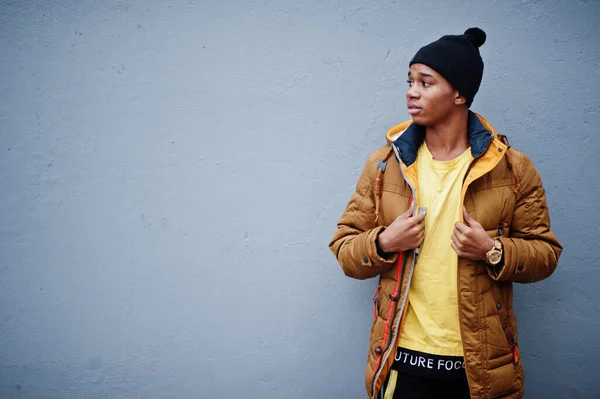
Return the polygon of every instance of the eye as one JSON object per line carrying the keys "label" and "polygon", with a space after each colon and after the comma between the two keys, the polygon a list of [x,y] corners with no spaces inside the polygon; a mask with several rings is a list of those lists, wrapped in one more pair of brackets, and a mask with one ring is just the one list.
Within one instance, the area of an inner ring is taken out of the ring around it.
{"label": "eye", "polygon": [[424,87],[428,87],[432,85],[432,83],[427,81],[423,81],[422,84]]}
{"label": "eye", "polygon": [[412,88],[412,86],[414,82],[411,80],[407,80],[407,82],[410,88],[411,86]]}

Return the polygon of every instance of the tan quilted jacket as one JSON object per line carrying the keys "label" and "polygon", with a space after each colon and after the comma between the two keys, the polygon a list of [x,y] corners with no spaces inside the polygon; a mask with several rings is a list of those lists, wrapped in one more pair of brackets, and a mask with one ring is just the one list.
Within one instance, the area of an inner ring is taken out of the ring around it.
{"label": "tan quilted jacket", "polygon": [[[513,282],[532,283],[550,276],[556,267],[562,249],[551,229],[545,194],[539,175],[529,159],[523,154],[509,147],[506,138],[500,135],[480,115],[469,113],[469,140],[474,158],[463,183],[462,200],[468,212],[484,227],[491,237],[499,237],[504,249],[504,264],[495,270],[483,263],[459,258],[457,291],[461,332],[467,376],[472,399],[519,398],[523,396],[523,368],[519,351],[517,326],[513,309]],[[366,386],[369,399],[377,397],[392,364],[407,305],[407,296],[415,265],[414,250],[394,255],[387,259],[378,256],[375,241],[378,234],[411,206],[411,199],[418,196],[416,153],[424,137],[423,129],[408,121],[389,130],[387,139],[390,144],[377,150],[369,157],[353,194],[338,224],[338,228],[329,246],[347,276],[363,279],[379,276],[378,294],[375,301],[376,317],[372,325],[366,373]]]}

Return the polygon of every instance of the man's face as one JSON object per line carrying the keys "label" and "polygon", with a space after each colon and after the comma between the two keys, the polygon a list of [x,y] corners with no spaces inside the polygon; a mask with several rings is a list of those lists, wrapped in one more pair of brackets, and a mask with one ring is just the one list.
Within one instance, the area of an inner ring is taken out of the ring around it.
{"label": "man's face", "polygon": [[409,70],[408,79],[409,88],[406,94],[407,105],[409,113],[416,124],[425,126],[438,124],[446,119],[451,112],[461,105],[465,103],[464,99],[452,85],[443,77],[438,73],[429,67],[423,64],[412,64]]}

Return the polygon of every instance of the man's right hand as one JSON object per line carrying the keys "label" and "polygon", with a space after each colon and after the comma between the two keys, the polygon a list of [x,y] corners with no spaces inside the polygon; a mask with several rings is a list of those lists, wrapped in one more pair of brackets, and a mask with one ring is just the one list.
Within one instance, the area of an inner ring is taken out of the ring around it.
{"label": "man's right hand", "polygon": [[403,214],[397,217],[378,237],[378,242],[381,249],[387,253],[396,253],[417,248],[422,242],[424,238],[424,224],[425,214],[418,214],[412,217],[412,206]]}

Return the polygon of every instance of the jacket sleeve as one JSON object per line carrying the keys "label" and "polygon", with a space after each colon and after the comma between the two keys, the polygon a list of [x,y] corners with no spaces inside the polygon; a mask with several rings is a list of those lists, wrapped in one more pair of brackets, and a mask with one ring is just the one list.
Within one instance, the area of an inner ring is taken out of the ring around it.
{"label": "jacket sleeve", "polygon": [[358,279],[365,279],[373,277],[385,272],[392,268],[397,260],[398,255],[394,254],[387,258],[383,258],[378,255],[375,242],[378,235],[384,230],[384,226],[378,226],[375,222],[374,185],[377,169],[378,158],[373,154],[368,159],[359,180],[347,206],[337,225],[337,230],[329,246],[347,276]]}
{"label": "jacket sleeve", "polygon": [[519,153],[520,157],[515,159],[520,166],[516,171],[519,176],[520,188],[513,215],[509,237],[499,238],[503,246],[504,262],[500,268],[488,268],[488,272],[494,280],[503,281],[512,281],[522,283],[532,283],[548,277],[553,273],[556,268],[562,248],[550,227],[550,219],[544,189],[538,173],[528,157],[523,154]]}

